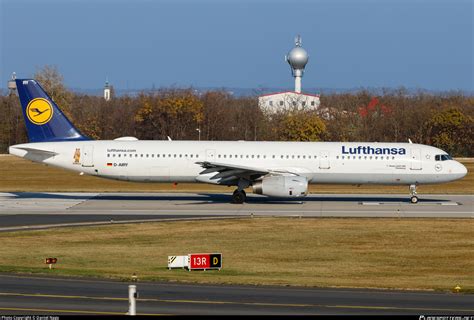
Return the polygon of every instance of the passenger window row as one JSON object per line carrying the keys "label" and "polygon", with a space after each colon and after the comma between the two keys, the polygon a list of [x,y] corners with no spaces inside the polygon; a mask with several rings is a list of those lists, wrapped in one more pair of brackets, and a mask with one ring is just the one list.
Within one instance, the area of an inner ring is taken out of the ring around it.
{"label": "passenger window row", "polygon": [[[194,158],[199,158],[198,154],[153,154],[120,154],[110,153],[106,155],[108,158],[112,157],[125,158],[129,157],[130,158],[137,157],[144,158],[142,157],[149,158]],[[238,155],[226,154],[218,154],[218,158],[222,158],[229,159],[233,158],[238,159],[236,158],[245,159],[266,159],[268,155],[253,154],[249,155],[249,154],[244,155],[242,154]],[[317,159],[317,155],[272,155],[271,158],[274,159],[278,158],[283,159]]]}
{"label": "passenger window row", "polygon": [[127,158],[127,157],[131,158],[135,157],[136,158],[140,157],[141,158],[145,157],[146,158],[184,158],[182,157],[189,158],[194,158],[198,159],[200,155],[196,154],[156,154],[156,157],[155,154],[127,154],[117,154],[113,153],[113,154],[108,153],[110,154],[107,154],[108,159],[110,157]]}
{"label": "passenger window row", "polygon": [[[198,159],[200,155],[196,154],[129,154],[120,154],[111,153],[107,154],[108,158],[112,157],[125,158],[139,158],[156,158],[189,158]],[[236,155],[228,154],[218,154],[218,158],[231,159],[266,159],[268,155],[252,154],[241,155],[235,154]],[[370,155],[360,156],[362,155],[357,156],[336,156],[336,159],[349,160],[351,159],[356,160],[371,160],[373,159],[388,160],[391,158],[393,160],[396,158],[393,156],[374,156]],[[272,155],[271,158],[274,159],[278,158],[283,159],[317,159],[317,155],[290,155]],[[435,158],[436,161],[441,161],[452,160],[452,157],[448,155],[436,155]]]}
{"label": "passenger window row", "polygon": [[357,156],[353,155],[355,156],[336,156],[336,159],[349,160],[351,159],[356,160],[373,160],[371,159],[379,160],[377,159],[384,160],[384,159],[388,160],[391,158],[393,161],[395,158],[395,156],[389,157],[391,156],[375,156],[369,155],[371,156],[364,155],[366,156],[360,156],[362,155]]}
{"label": "passenger window row", "polygon": [[[261,159],[259,158],[266,159],[267,155],[263,155],[257,154],[258,155],[252,154],[245,154],[247,155],[239,154],[241,155],[235,154],[236,155],[228,154],[218,154],[217,158],[230,158],[239,159],[237,158],[244,159]],[[308,155],[272,155],[271,158],[274,159],[278,158],[283,159],[312,159],[312,158],[316,159],[317,157],[315,154],[314,156]],[[269,159],[271,157],[269,156],[268,156]]]}

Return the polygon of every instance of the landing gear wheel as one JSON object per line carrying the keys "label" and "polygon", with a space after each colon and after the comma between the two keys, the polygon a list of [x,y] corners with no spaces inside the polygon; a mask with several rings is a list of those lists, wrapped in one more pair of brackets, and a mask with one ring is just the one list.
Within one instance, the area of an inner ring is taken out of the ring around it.
{"label": "landing gear wheel", "polygon": [[409,186],[410,194],[411,198],[410,199],[411,203],[414,204],[418,203],[418,197],[415,195],[417,194],[416,189],[417,185],[415,184]]}
{"label": "landing gear wheel", "polygon": [[244,203],[246,198],[246,194],[245,191],[243,191],[235,190],[232,196],[232,203],[236,204],[240,204]]}

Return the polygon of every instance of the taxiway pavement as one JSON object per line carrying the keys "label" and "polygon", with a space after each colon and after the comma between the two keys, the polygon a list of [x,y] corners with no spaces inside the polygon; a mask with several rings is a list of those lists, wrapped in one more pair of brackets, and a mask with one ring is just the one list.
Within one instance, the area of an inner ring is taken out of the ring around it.
{"label": "taxiway pavement", "polygon": [[[135,283],[139,296],[137,303],[137,314],[147,314],[151,315],[168,314],[220,315],[231,314],[265,314],[269,315],[282,314],[400,314],[425,315],[474,314],[473,295],[435,292],[351,289],[324,289],[264,286],[234,286],[139,282]],[[128,285],[133,283],[103,280],[23,276],[0,274],[0,314],[109,314],[124,315],[128,309]]]}

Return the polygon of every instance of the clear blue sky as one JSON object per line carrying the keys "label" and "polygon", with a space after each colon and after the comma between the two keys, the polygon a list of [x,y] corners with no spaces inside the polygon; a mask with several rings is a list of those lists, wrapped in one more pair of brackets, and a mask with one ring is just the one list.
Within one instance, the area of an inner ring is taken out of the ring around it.
{"label": "clear blue sky", "polygon": [[295,34],[302,34],[303,47],[309,52],[310,58],[303,81],[303,88],[396,87],[401,86],[439,90],[474,90],[473,83],[474,64],[473,59],[473,0],[323,0],[319,1],[273,0],[160,0],[156,1],[136,0],[131,1],[111,0],[0,0],[0,67],[1,85],[3,89],[12,71],[16,71],[19,77],[31,77],[37,68],[47,64],[56,65],[64,77],[67,86],[78,88],[102,88],[106,75],[116,88],[148,88],[154,86],[237,87],[246,88],[269,87],[291,88],[294,83],[284,56],[292,47]]}

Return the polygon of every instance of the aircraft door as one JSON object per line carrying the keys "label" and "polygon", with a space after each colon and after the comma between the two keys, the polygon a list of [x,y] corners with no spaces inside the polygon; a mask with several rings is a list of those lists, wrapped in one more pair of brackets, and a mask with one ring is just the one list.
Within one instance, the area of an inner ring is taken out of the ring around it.
{"label": "aircraft door", "polygon": [[93,158],[93,151],[94,147],[91,145],[88,145],[84,146],[82,154],[83,159],[82,160],[82,166],[85,167],[94,167]]}
{"label": "aircraft door", "polygon": [[421,152],[420,149],[411,149],[411,170],[421,170],[422,168],[421,156]]}
{"label": "aircraft door", "polygon": [[319,168],[322,169],[328,169],[330,168],[329,157],[329,151],[321,151],[319,155]]}
{"label": "aircraft door", "polygon": [[206,161],[212,162],[215,161],[215,149],[206,149]]}

